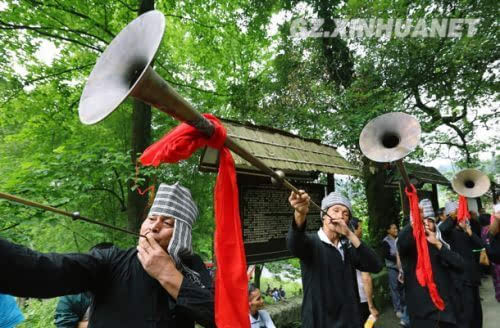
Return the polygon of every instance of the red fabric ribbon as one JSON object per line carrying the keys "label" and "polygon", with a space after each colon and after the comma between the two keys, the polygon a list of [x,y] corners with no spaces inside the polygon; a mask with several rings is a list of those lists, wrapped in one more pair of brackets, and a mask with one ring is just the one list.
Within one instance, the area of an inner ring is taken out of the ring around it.
{"label": "red fabric ribbon", "polygon": [[463,222],[470,218],[470,214],[468,208],[468,204],[467,199],[465,196],[461,195],[459,195],[458,206],[457,218],[459,222]]}
{"label": "red fabric ribbon", "polygon": [[416,241],[417,255],[416,277],[420,285],[424,287],[426,286],[429,292],[431,299],[434,304],[440,311],[444,310],[445,306],[444,302],[440,296],[434,281],[427,240],[426,239],[423,222],[420,213],[418,196],[415,188],[412,184],[410,187],[410,191],[406,187],[405,192],[409,200],[410,210],[413,228],[413,235]]}
{"label": "red fabric ribbon", "polygon": [[157,166],[163,162],[173,163],[190,157],[192,153],[199,148],[207,145],[220,151],[220,164],[215,189],[214,201],[216,226],[215,235],[215,252],[217,264],[215,288],[215,320],[218,328],[231,328],[235,327],[250,328],[250,323],[248,316],[248,297],[246,263],[239,212],[239,200],[234,161],[229,150],[224,145],[227,133],[220,121],[214,116],[210,114],[202,114],[214,125],[215,129],[213,136],[209,139],[195,128],[185,123],[179,125],[157,142],[146,149],[140,159],[142,164]]}

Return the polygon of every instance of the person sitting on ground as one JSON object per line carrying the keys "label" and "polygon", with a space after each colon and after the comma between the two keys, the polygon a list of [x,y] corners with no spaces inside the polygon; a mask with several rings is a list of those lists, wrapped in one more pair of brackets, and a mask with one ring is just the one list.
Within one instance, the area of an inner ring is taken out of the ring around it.
{"label": "person sitting on ground", "polygon": [[280,297],[283,301],[285,298],[286,293],[284,289],[283,289],[281,285],[279,289]]}
{"label": "person sitting on ground", "polygon": [[249,316],[250,320],[251,328],[276,328],[268,312],[262,309],[264,306],[264,301],[262,297],[259,289],[255,287],[255,285],[250,283],[248,289],[249,307],[250,311]]}
{"label": "person sitting on ground", "polygon": [[275,302],[281,301],[280,300],[280,294],[277,288],[274,288],[272,294],[272,296]]}

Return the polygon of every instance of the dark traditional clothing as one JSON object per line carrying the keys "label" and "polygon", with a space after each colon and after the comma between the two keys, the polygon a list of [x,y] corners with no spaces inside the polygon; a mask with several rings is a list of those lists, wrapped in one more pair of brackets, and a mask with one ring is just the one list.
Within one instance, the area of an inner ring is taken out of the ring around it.
{"label": "dark traditional clothing", "polygon": [[199,256],[195,255],[183,257],[181,262],[199,274],[201,284],[199,285],[188,279],[183,279],[177,300],[173,299],[162,286],[145,271],[138,259],[136,249],[122,250],[115,247],[94,250],[89,254],[71,254],[39,253],[0,239],[0,266],[2,270],[0,277],[0,292],[26,297],[47,298],[90,291],[93,295],[89,328],[111,328],[115,327],[126,328],[146,327],[151,328],[181,328],[194,327],[195,321],[206,327],[214,327],[213,293],[210,275]]}
{"label": "dark traditional clothing", "polygon": [[379,272],[383,265],[376,253],[362,242],[358,248],[354,248],[346,239],[342,241],[338,250],[334,245],[320,240],[319,233],[305,233],[305,224],[299,229],[293,220],[287,238],[288,247],[292,254],[300,259],[304,294],[302,306],[302,328],[357,328],[361,327],[359,308],[360,301],[357,286],[356,269],[365,272]]}
{"label": "dark traditional clothing", "polygon": [[499,233],[495,236],[490,236],[490,243],[488,247],[487,248],[487,252],[489,260],[495,263],[500,264],[500,233]]}
{"label": "dark traditional clothing", "polygon": [[[463,259],[456,253],[444,246],[439,250],[433,245],[427,243],[428,246],[434,281],[438,291],[445,304],[444,311],[439,311],[431,299],[428,289],[420,285],[416,276],[417,254],[416,244],[411,225],[407,225],[400,233],[398,237],[397,245],[405,276],[405,292],[408,311],[410,318],[411,327],[424,328],[435,327],[437,323],[444,323],[443,327],[450,325],[453,327],[457,323],[456,310],[456,305],[453,301],[456,296],[451,278],[451,272],[456,270],[462,272],[464,264]],[[432,323],[432,325],[421,324],[418,322]]]}
{"label": "dark traditional clothing", "polygon": [[470,237],[463,229],[459,228],[455,220],[449,219],[442,223],[439,227],[445,239],[450,245],[452,250],[460,255],[464,260],[464,271],[461,273],[453,272],[452,277],[459,296],[459,306],[458,313],[459,327],[470,328],[482,328],[482,313],[481,302],[479,294],[479,288],[481,276],[480,268],[476,253],[473,252],[474,249],[483,249],[485,245],[479,236],[477,236],[473,231]]}
{"label": "dark traditional clothing", "polygon": [[[55,326],[58,328],[72,328],[77,327],[78,323],[83,320],[86,314],[91,303],[91,298],[90,293],[81,293],[73,295],[67,295],[60,297],[60,298],[56,307],[54,316]],[[84,319],[88,321],[88,318]]]}

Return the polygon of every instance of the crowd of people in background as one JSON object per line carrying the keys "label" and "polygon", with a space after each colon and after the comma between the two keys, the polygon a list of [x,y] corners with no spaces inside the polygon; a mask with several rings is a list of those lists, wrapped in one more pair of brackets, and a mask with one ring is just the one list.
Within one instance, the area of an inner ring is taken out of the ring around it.
{"label": "crowd of people in background", "polygon": [[[387,272],[389,290],[395,314],[403,327],[481,328],[484,324],[479,289],[483,272],[481,265],[491,267],[496,298],[499,302],[500,282],[500,204],[494,205],[494,215],[470,211],[470,219],[458,219],[458,202],[450,201],[436,212],[430,200],[425,198],[419,202],[417,210],[424,226],[415,226],[413,217],[406,218],[407,224],[399,231],[396,221],[387,226],[387,234],[381,242],[381,252]],[[373,300],[373,285],[369,272],[379,272],[382,266],[372,260],[378,258],[362,241],[362,230],[360,221],[352,216],[352,208],[348,199],[334,192],[324,198],[321,205],[323,224],[318,233],[304,233],[310,198],[304,191],[299,194],[292,193],[289,200],[295,212],[288,235],[288,249],[300,259],[304,292],[302,308],[302,327],[371,327],[379,315]],[[428,264],[420,261],[427,256]]]}
{"label": "crowd of people in background", "polygon": [[285,290],[284,290],[281,285],[279,288],[274,287],[273,289],[269,284],[266,290],[265,295],[270,297],[276,302],[287,299],[286,298],[286,294]]}

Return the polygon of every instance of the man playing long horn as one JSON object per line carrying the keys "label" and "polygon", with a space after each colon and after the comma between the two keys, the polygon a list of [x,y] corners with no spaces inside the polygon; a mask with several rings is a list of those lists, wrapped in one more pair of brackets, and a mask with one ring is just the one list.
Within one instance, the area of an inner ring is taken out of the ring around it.
{"label": "man playing long horn", "polygon": [[148,216],[141,226],[140,233],[146,236],[140,238],[137,246],[124,251],[115,247],[95,250],[89,254],[70,254],[40,253],[0,239],[0,292],[17,296],[47,298],[89,291],[94,295],[90,313],[89,327],[121,328],[154,327],[179,328],[194,327],[195,321],[206,327],[214,327],[214,307],[212,283],[210,275],[199,256],[193,253],[191,243],[191,229],[198,215],[198,210],[192,198],[189,190],[177,183],[173,185],[161,184]]}
{"label": "man playing long horn", "polygon": [[481,238],[474,233],[468,220],[459,220],[457,214],[458,206],[456,202],[448,202],[445,206],[445,210],[450,217],[439,226],[439,227],[445,239],[450,245],[452,250],[461,255],[465,263],[464,271],[461,273],[453,273],[453,281],[460,297],[458,298],[459,310],[459,327],[468,328],[482,328],[482,310],[479,289],[481,274],[479,264],[473,249],[483,249],[485,246]]}
{"label": "man playing long horn", "polygon": [[338,193],[332,192],[322,200],[321,209],[329,215],[322,215],[323,224],[317,233],[306,233],[306,216],[309,210],[310,196],[301,190],[299,194],[292,192],[289,201],[294,210],[294,219],[289,229],[287,241],[288,247],[292,254],[300,259],[304,294],[302,306],[302,328],[361,328],[359,309],[359,295],[357,285],[356,269],[365,272],[379,272],[383,265],[376,253],[360,240],[348,227],[348,222],[352,214],[352,208],[349,200]]}
{"label": "man playing long horn", "polygon": [[459,255],[451,250],[449,245],[444,241],[436,227],[436,221],[431,202],[427,199],[423,199],[419,204],[421,216],[423,220],[433,278],[440,296],[444,303],[444,308],[441,312],[432,301],[428,288],[419,283],[417,277],[417,245],[413,233],[413,220],[399,233],[397,244],[405,276],[405,292],[411,327],[420,328],[438,327],[445,328],[457,327],[457,311],[454,301],[455,296],[451,275],[452,270],[463,271],[464,261]]}

